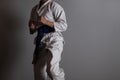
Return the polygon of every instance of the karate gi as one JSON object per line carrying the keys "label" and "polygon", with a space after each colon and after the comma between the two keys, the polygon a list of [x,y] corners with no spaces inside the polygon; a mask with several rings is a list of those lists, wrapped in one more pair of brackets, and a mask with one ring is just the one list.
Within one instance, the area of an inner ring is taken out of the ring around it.
{"label": "karate gi", "polygon": [[[65,77],[65,74],[62,68],[59,67],[59,63],[61,59],[61,54],[63,50],[64,40],[63,35],[62,37],[62,32],[66,31],[67,27],[67,23],[65,14],[64,10],[57,2],[50,0],[46,1],[39,9],[39,4],[38,4],[34,7],[33,8],[31,12],[31,15],[30,20],[37,21],[39,16],[43,16],[48,20],[54,23],[54,31],[52,31],[48,33],[43,34],[43,36],[40,40],[40,45],[41,47],[36,51],[38,51],[38,55],[37,57],[39,58],[35,64],[34,62],[35,57],[34,56],[36,56],[34,52],[33,59],[34,71],[35,80],[65,80],[64,75]],[[39,25],[35,27],[39,28],[40,26],[44,26],[41,24],[40,23]]]}

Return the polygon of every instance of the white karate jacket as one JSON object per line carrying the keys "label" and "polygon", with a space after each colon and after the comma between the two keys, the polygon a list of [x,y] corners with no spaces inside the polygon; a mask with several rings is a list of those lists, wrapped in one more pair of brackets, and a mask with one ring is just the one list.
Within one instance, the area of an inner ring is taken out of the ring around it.
{"label": "white karate jacket", "polygon": [[62,37],[62,32],[66,31],[67,27],[67,23],[65,14],[64,10],[59,4],[54,1],[50,0],[49,0],[46,2],[39,8],[39,4],[38,4],[34,7],[33,8],[31,12],[31,16],[30,19],[34,21],[37,21],[39,16],[43,16],[48,20],[52,22],[54,22],[54,26],[55,32],[53,32],[46,34],[45,35],[42,39],[41,42],[45,44],[46,44],[46,48],[50,50],[53,56],[52,55],[51,66],[51,71],[54,76],[53,75],[54,79],[55,80],[64,80],[64,73],[63,69],[59,67],[59,63],[61,59],[61,54],[63,50],[64,40],[63,35]]}
{"label": "white karate jacket", "polygon": [[46,2],[39,8],[39,4],[38,4],[34,7],[33,8],[31,12],[30,20],[37,21],[39,16],[43,16],[48,20],[52,22],[54,22],[54,26],[55,32],[53,32],[46,34],[43,38],[41,42],[45,43],[45,44],[50,45],[48,46],[47,47],[48,49],[51,44],[52,45],[53,42],[59,41],[63,41],[64,43],[64,41],[63,37],[61,33],[65,31],[66,31],[67,27],[67,23],[65,14],[64,10],[59,4],[54,1],[50,0],[49,0]]}

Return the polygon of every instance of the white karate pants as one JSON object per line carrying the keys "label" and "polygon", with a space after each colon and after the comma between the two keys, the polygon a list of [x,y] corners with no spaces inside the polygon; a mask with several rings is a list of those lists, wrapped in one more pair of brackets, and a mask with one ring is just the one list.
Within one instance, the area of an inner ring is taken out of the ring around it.
{"label": "white karate pants", "polygon": [[62,68],[60,68],[59,63],[61,59],[61,54],[63,50],[63,41],[59,41],[52,43],[52,47],[51,45],[52,48],[50,48],[50,45],[48,49],[44,48],[43,47],[40,51],[39,49],[39,58],[37,62],[38,63],[33,64],[34,72],[34,80],[65,80],[64,76],[65,76],[64,72]]}

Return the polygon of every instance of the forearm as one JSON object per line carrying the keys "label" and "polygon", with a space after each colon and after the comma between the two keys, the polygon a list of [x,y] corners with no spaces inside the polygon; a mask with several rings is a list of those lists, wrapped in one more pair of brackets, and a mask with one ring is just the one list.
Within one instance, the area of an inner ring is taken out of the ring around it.
{"label": "forearm", "polygon": [[36,28],[34,22],[31,20],[30,19],[28,26],[29,26],[30,34],[32,34],[36,32]]}
{"label": "forearm", "polygon": [[54,27],[54,23],[53,22],[46,19],[45,17],[41,16],[40,15],[38,22],[43,23],[41,24],[46,25],[53,28]]}
{"label": "forearm", "polygon": [[50,21],[47,20],[46,22],[46,26],[47,25],[53,28],[54,27],[54,23]]}

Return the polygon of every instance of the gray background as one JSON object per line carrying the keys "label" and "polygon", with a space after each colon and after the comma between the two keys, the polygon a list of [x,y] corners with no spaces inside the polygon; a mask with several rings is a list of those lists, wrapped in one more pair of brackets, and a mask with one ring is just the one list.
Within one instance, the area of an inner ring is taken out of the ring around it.
{"label": "gray background", "polygon": [[[62,5],[65,10],[67,18],[68,26],[69,24],[68,29],[64,34],[65,39],[66,43],[64,47],[64,51],[63,51],[61,64],[65,71],[66,75],[66,80],[120,80],[120,0],[58,0],[58,2]],[[1,0],[0,3],[0,80],[33,80],[33,68],[31,62],[34,49],[33,38],[34,40],[35,35],[30,35],[29,32],[27,24],[28,22],[31,8],[39,1],[37,0]]]}

